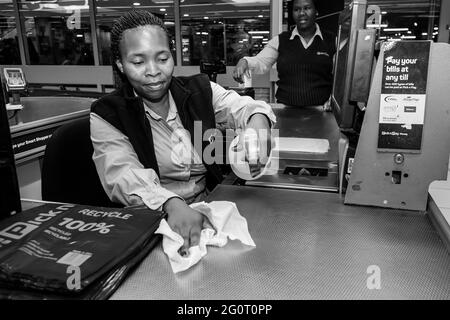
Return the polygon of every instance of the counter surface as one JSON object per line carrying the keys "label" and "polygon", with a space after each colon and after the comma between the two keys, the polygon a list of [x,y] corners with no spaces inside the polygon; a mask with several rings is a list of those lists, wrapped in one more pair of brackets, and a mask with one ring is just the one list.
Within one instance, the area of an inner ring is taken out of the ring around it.
{"label": "counter surface", "polygon": [[[172,273],[167,257],[159,244],[113,295],[112,299],[321,299],[450,299],[450,256],[435,230],[424,213],[343,205],[343,200],[339,194],[304,191],[220,185],[210,196],[209,200],[224,200],[236,202],[240,212],[247,219],[250,232],[256,244],[256,248],[247,247],[236,241],[231,241],[223,248],[208,247],[208,254],[196,265],[184,272],[177,274]],[[381,290],[367,288],[368,277],[374,276],[371,266],[379,267]]]}
{"label": "counter surface", "polygon": [[78,97],[54,96],[56,97],[25,97],[21,99],[24,106],[23,110],[18,111],[16,116],[10,119],[11,131],[13,135],[22,131],[50,124],[55,122],[67,120],[81,116],[87,116],[89,113],[91,104],[96,100],[94,98]]}
{"label": "counter surface", "polygon": [[95,100],[94,98],[80,97],[54,96],[56,97],[25,97],[21,99],[24,106],[23,110],[19,111],[9,120],[12,138],[13,150],[17,164],[40,158],[44,154],[46,143],[56,129],[64,124],[80,118],[88,117],[91,105]]}

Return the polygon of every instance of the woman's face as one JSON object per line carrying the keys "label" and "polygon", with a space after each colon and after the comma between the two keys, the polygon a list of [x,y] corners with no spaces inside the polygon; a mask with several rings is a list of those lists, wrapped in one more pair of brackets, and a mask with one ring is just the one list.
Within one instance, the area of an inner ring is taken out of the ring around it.
{"label": "woman's face", "polygon": [[298,30],[306,30],[312,28],[315,24],[315,20],[317,15],[317,11],[314,4],[313,0],[294,0],[293,9],[293,18],[296,23]]}
{"label": "woman's face", "polygon": [[174,63],[172,55],[170,51],[169,40],[164,30],[158,26],[149,25],[124,31],[119,45],[121,57],[116,63],[120,71],[127,77],[137,94],[151,101],[159,101],[167,94],[170,84],[174,67]]}

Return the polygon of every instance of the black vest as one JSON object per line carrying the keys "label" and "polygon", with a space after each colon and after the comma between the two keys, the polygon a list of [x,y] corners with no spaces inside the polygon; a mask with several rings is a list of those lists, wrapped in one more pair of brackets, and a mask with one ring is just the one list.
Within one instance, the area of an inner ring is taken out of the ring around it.
{"label": "black vest", "polygon": [[327,32],[322,32],[323,40],[317,36],[314,39],[312,44],[306,50],[302,44],[300,39],[297,35],[293,40],[289,40],[291,36],[292,32],[284,32],[279,35],[279,54],[277,62],[277,66],[279,81],[277,81],[278,87],[276,97],[279,102],[289,105],[298,106],[311,106],[324,104],[330,96],[332,87],[332,82],[333,56],[335,52],[335,39],[333,35]]}
{"label": "black vest", "polygon": [[[90,111],[95,113],[119,130],[128,137],[140,161],[145,168],[152,168],[159,176],[159,170],[154,148],[152,133],[150,123],[146,116],[142,98],[134,95],[133,88],[125,81],[121,88],[101,98],[93,103]],[[212,92],[208,76],[204,74],[200,74],[189,77],[173,77],[170,87],[170,91],[173,97],[175,103],[182,123],[185,129],[189,131],[194,146],[194,121],[201,121],[202,125],[202,138],[206,130],[216,128],[216,124],[212,102]],[[207,170],[206,183],[208,190],[212,190],[223,178],[220,169],[217,164],[204,164]],[[209,143],[208,141],[202,141],[202,152]]]}

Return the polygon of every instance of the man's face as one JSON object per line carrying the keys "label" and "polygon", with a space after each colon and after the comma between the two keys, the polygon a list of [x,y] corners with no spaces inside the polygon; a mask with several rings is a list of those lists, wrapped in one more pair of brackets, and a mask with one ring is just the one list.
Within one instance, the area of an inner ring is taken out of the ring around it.
{"label": "man's face", "polygon": [[151,101],[158,101],[167,94],[170,84],[174,67],[174,62],[170,50],[168,37],[164,30],[158,26],[149,25],[124,31],[119,45],[121,57],[116,63],[119,69],[128,79],[137,94]]}
{"label": "man's face", "polygon": [[317,11],[314,5],[314,2],[310,0],[294,0],[293,9],[293,18],[296,23],[298,30],[306,30],[312,28],[315,24],[315,20],[317,15]]}

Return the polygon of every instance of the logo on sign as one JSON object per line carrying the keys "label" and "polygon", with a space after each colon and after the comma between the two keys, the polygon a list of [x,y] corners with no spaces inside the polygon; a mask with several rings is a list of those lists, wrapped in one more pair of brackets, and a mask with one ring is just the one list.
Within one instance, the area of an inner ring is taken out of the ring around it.
{"label": "logo on sign", "polygon": [[396,97],[392,96],[387,96],[384,98],[385,102],[397,102],[398,100]]}
{"label": "logo on sign", "polygon": [[405,106],[404,108],[404,112],[407,113],[416,113],[417,108],[414,106]]}
{"label": "logo on sign", "polygon": [[383,108],[386,113],[395,113],[397,110],[398,106],[396,105],[391,105],[387,106],[384,106]]}
{"label": "logo on sign", "polygon": [[404,97],[403,101],[408,102],[416,102],[420,101],[420,99],[409,96],[405,98]]}

